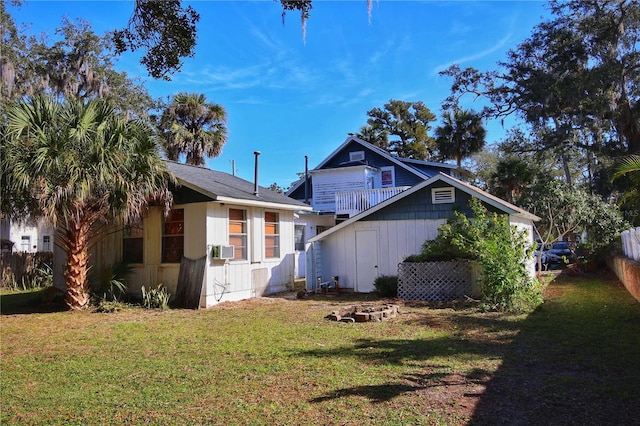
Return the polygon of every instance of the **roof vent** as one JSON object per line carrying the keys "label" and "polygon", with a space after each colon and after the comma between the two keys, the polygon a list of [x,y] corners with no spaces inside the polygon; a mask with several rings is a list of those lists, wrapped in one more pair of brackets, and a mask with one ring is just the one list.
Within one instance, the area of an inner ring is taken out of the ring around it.
{"label": "roof vent", "polygon": [[436,204],[455,203],[455,187],[444,187],[442,188],[432,188],[432,203]]}

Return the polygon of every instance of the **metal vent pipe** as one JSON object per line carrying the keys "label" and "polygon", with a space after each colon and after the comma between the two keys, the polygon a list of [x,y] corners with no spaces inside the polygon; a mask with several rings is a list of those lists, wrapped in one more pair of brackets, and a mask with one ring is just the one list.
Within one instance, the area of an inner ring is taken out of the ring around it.
{"label": "metal vent pipe", "polygon": [[258,175],[258,168],[260,151],[254,151],[255,158],[254,179],[254,194],[255,196],[259,196]]}
{"label": "metal vent pipe", "polygon": [[309,197],[308,176],[308,156],[306,155],[304,156],[305,160],[305,165],[304,182],[304,186],[305,196],[304,203],[309,204]]}

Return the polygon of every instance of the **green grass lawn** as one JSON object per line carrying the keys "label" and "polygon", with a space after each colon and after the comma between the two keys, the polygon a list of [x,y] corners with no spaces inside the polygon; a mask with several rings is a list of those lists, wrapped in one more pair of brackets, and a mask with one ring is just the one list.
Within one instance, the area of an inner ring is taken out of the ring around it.
{"label": "green grass lawn", "polygon": [[315,297],[303,300],[268,298],[223,304],[208,310],[151,311],[134,308],[114,313],[35,312],[24,308],[37,301],[38,293],[2,294],[1,332],[0,424],[323,424],[408,424],[635,424],[640,417],[640,305],[609,275],[581,279],[558,277],[548,285],[546,302],[530,316],[482,313],[469,306],[436,306],[424,304],[402,304],[400,316],[385,322],[349,324],[329,321],[323,317],[339,307],[363,302],[353,297]]}

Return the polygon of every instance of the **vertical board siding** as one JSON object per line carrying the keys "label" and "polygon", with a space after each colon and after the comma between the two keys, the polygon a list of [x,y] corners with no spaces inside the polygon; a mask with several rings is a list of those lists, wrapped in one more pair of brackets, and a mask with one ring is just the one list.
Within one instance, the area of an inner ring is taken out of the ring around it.
{"label": "vertical board siding", "polygon": [[[295,264],[294,235],[294,216],[292,211],[273,209],[268,210],[279,213],[280,225],[280,258],[264,259],[264,208],[227,205],[214,202],[201,202],[173,206],[184,209],[185,216],[184,239],[184,254],[186,258],[197,259],[207,255],[204,279],[204,286],[200,305],[207,307],[226,300],[239,300],[252,297],[252,275],[256,269],[265,269],[267,284],[265,294],[288,290],[293,284]],[[175,295],[180,268],[180,263],[161,263],[163,214],[159,208],[153,208],[143,219],[143,239],[144,263],[131,265],[132,271],[127,278],[129,293],[139,296],[142,286],[149,288],[162,284],[171,293]],[[249,259],[241,261],[224,261],[212,259],[210,251],[212,245],[228,245],[228,207],[239,208],[247,211],[248,225]],[[122,257],[122,231],[118,230],[105,234],[92,253],[92,265],[98,266],[116,264]],[[60,249],[54,253],[56,268],[56,285],[64,288],[63,268],[67,258]]]}
{"label": "vertical board siding", "polygon": [[237,208],[246,210],[248,221],[247,227],[249,247],[249,260],[235,261],[211,260],[209,255],[205,276],[205,292],[201,303],[206,307],[212,306],[222,301],[240,300],[255,297],[255,290],[252,285],[256,270],[267,270],[259,273],[262,278],[266,274],[267,287],[264,293],[269,294],[286,290],[292,286],[294,274],[294,229],[293,212],[274,209],[267,209],[279,213],[280,227],[280,258],[264,259],[264,209],[260,207],[253,207],[229,205],[222,205],[211,202],[207,209],[207,240],[209,245],[221,244],[228,245],[228,223],[227,216],[228,208]]}
{"label": "vertical board siding", "polygon": [[438,227],[447,221],[443,219],[434,220],[356,222],[328,236],[322,240],[322,254],[321,265],[324,280],[336,275],[340,277],[340,287],[354,290],[356,270],[355,266],[356,260],[355,231],[360,230],[376,230],[378,234],[378,275],[397,275],[397,267],[407,256],[419,253],[422,245],[425,241],[436,238]]}

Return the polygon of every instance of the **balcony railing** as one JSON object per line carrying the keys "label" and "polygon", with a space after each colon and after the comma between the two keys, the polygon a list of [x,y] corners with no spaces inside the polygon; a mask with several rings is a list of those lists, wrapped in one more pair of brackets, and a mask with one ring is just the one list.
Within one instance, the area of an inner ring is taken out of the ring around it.
{"label": "balcony railing", "polygon": [[371,189],[362,190],[342,191],[336,192],[335,197],[335,215],[348,215],[351,217],[380,203],[409,188],[409,186],[394,187]]}

